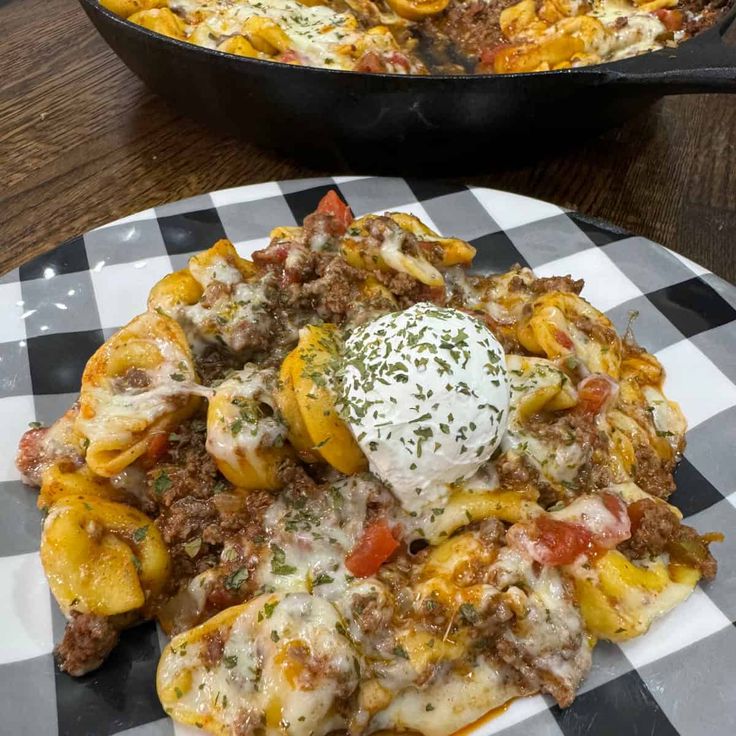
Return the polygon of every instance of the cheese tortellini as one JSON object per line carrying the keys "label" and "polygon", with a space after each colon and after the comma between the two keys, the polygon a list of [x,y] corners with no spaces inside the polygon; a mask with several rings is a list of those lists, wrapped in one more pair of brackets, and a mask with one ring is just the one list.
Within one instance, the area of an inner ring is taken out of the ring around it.
{"label": "cheese tortellini", "polygon": [[137,317],[105,343],[89,360],[82,376],[79,413],[74,427],[86,440],[86,461],[90,470],[98,475],[110,477],[119,473],[145,453],[156,434],[164,433],[194,412],[199,405],[199,400],[185,384],[197,381],[190,349],[183,331],[174,320],[154,312],[148,312]]}
{"label": "cheese tortellini", "polygon": [[248,364],[243,370],[236,372],[218,386],[209,402],[208,417],[207,448],[223,475],[237,487],[249,490],[262,488],[272,490],[280,487],[278,472],[280,464],[290,455],[286,442],[286,428],[273,414],[276,408],[273,396],[276,380],[275,372],[265,369],[259,370]]}
{"label": "cheese tortellini", "polygon": [[147,605],[155,600],[168,579],[170,564],[168,551],[152,520],[132,507],[92,495],[63,496],[52,506],[44,524],[40,551],[41,559],[52,593],[65,613],[72,611],[106,616],[145,611]]}

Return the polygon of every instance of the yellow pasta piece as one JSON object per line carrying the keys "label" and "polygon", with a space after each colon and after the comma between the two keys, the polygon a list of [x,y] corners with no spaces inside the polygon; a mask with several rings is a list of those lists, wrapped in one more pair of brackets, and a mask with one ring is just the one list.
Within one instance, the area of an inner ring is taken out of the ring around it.
{"label": "yellow pasta piece", "polygon": [[621,341],[609,319],[576,294],[561,292],[550,292],[539,297],[531,304],[531,313],[518,323],[517,336],[522,345],[530,352],[553,359],[574,354],[583,361],[591,372],[604,373],[615,379],[619,378],[621,359]]}
{"label": "yellow pasta piece", "polygon": [[292,376],[293,386],[303,425],[311,440],[311,446],[325,461],[344,474],[351,475],[367,468],[367,462],[346,424],[339,415],[335,406],[335,397],[328,383],[330,365],[336,360],[338,352],[337,327],[325,324],[320,326],[308,326],[302,329],[298,346],[293,353]]}
{"label": "yellow pasta piece", "polygon": [[447,6],[450,0],[387,0],[388,4],[397,15],[408,20],[419,21],[423,19],[441,13]]}
{"label": "yellow pasta piece", "polygon": [[416,236],[418,239],[428,241],[434,244],[441,250],[441,259],[434,265],[440,265],[444,267],[449,267],[457,265],[467,265],[471,263],[476,253],[476,249],[468,243],[456,238],[442,238],[423,223],[416,216],[406,213],[390,213],[387,215],[404,230]]}
{"label": "yellow pasta piece", "polygon": [[110,616],[142,609],[161,591],[168,578],[170,566],[168,551],[152,521],[142,513],[131,507],[92,495],[64,496],[52,506],[44,525],[40,549],[41,559],[51,590],[62,609],[67,613],[72,610],[106,616]]}
{"label": "yellow pasta piece", "polygon": [[203,292],[202,286],[195,280],[188,269],[183,269],[167,275],[155,284],[149,294],[147,305],[149,310],[161,311],[171,317],[179,306],[196,304]]}
{"label": "yellow pasta piece", "polygon": [[208,450],[222,474],[237,487],[246,490],[264,489],[275,490],[281,487],[278,473],[280,465],[291,453],[284,444],[264,446],[261,441],[275,423],[271,415],[274,407],[270,406],[271,398],[260,393],[258,379],[250,382],[241,380],[244,371],[220,383],[209,403],[207,418]]}
{"label": "yellow pasta piece", "polygon": [[442,528],[449,534],[458,528],[471,522],[478,521],[488,518],[497,518],[509,523],[514,523],[535,515],[541,511],[540,507],[531,499],[514,490],[470,491],[459,490],[451,494],[440,520]]}
{"label": "yellow pasta piece", "polygon": [[413,667],[419,673],[429,672],[437,663],[448,664],[463,657],[467,652],[466,645],[464,641],[465,637],[460,633],[454,634],[452,639],[444,638],[419,629],[402,632],[398,638],[402,647]]}
{"label": "yellow pasta piece", "polygon": [[202,624],[173,638],[162,652],[158,667],[156,681],[158,696],[164,708],[176,721],[189,725],[205,728],[211,733],[224,736],[229,736],[231,730],[215,718],[208,714],[194,712],[180,702],[191,690],[193,682],[192,668],[179,666],[179,650],[186,651],[206,641],[208,637],[227,631],[240,616],[253,606],[253,601],[245,604],[230,607],[212,617]]}
{"label": "yellow pasta piece", "polygon": [[228,38],[217,47],[220,51],[250,58],[259,58],[260,54],[256,48],[242,35],[235,35]]}
{"label": "yellow pasta piece", "polygon": [[257,275],[257,269],[252,262],[239,256],[232,243],[226,239],[221,239],[210,248],[190,258],[188,265],[189,270],[194,279],[204,286],[213,280],[227,281],[231,280],[230,271],[233,269],[239,272],[243,280],[250,280]]}
{"label": "yellow pasta piece", "polygon": [[286,357],[282,363],[279,373],[279,383],[275,396],[276,403],[288,430],[288,440],[306,462],[315,462],[317,457],[313,450],[313,443],[303,419],[301,413],[294,389],[293,371],[297,360],[297,351],[292,351]]}
{"label": "yellow pasta piece", "polygon": [[255,49],[271,56],[284,52],[290,49],[292,45],[288,36],[275,21],[269,18],[258,16],[252,16],[245,21],[242,31]]}
{"label": "yellow pasta piece", "polygon": [[112,12],[124,18],[127,18],[137,12],[147,10],[166,7],[168,0],[100,0],[100,4]]}
{"label": "yellow pasta piece", "polygon": [[522,0],[517,3],[502,10],[499,19],[500,28],[507,39],[515,40],[519,37],[540,35],[548,27],[548,23],[540,20],[537,14],[537,8],[535,0]]}
{"label": "yellow pasta piece", "polygon": [[167,7],[159,7],[151,9],[138,11],[129,16],[128,20],[147,29],[161,34],[168,37],[180,40],[186,40],[184,22]]}
{"label": "yellow pasta piece", "polygon": [[577,600],[587,629],[595,637],[616,641],[622,641],[643,634],[655,619],[673,608],[688,596],[699,578],[699,573],[694,570],[675,570],[671,578],[667,567],[660,558],[646,567],[637,566],[616,550],[610,550],[593,562],[593,574],[576,572],[574,581]]}
{"label": "yellow pasta piece", "polygon": [[61,498],[72,495],[83,495],[97,496],[111,500],[118,501],[124,500],[124,494],[110,483],[109,479],[95,476],[86,465],[68,471],[55,464],[46,469],[42,476],[42,483],[37,502],[38,509],[48,509]]}
{"label": "yellow pasta piece", "polygon": [[[398,227],[396,231],[387,234],[379,248],[365,242],[369,236],[369,226],[376,216],[368,215],[354,220],[348,232],[341,242],[341,253],[350,265],[370,271],[395,271],[408,274],[425,285],[438,288],[444,284],[444,278],[438,270],[421,252],[409,253],[402,250],[404,228],[394,220]],[[438,240],[438,247],[442,247]]]}
{"label": "yellow pasta piece", "polygon": [[[199,405],[199,399],[182,388],[186,381],[194,382],[196,378],[190,350],[181,327],[172,319],[154,312],[147,312],[134,319],[111,338],[90,358],[84,370],[80,395],[80,410],[75,422],[75,430],[88,439],[86,461],[92,472],[103,477],[112,477],[143,455],[156,435],[165,432],[192,414]],[[127,390],[125,382],[131,380],[143,385]]]}

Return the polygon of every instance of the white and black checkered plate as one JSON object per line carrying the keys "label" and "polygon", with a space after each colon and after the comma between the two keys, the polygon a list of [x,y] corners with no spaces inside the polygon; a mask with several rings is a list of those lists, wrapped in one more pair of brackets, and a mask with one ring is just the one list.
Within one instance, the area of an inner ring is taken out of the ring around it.
{"label": "white and black checkered plate", "polygon": [[0,500],[0,733],[32,736],[124,734],[142,736],[186,733],[164,716],[155,693],[154,676],[161,643],[153,623],[129,630],[103,668],[77,681],[55,670],[51,652],[65,625],[45,583],[38,555],[40,524],[34,492],[22,485],[14,465],[16,442],[30,421],[53,422],[77,396],[83,366],[95,349],[119,327],[144,310],[149,288],[162,276],[185,265],[189,255],[227,236],[244,256],[265,244],[272,226],[299,224],[328,189],[336,187],[356,214],[388,210],[412,212],[438,232],[467,239],[477,247],[476,268],[489,273],[508,269],[514,263],[526,263],[540,275],[571,275],[586,279],[584,295],[623,329],[632,310],[638,312],[636,335],[667,367],[667,395],[679,402],[689,422],[688,446],[677,473],[678,489],[672,499],[697,529],[724,531],[727,541],[715,549],[722,567],[715,583],[697,588],[688,601],[655,625],[646,636],[620,646],[601,644],[596,650],[593,668],[573,706],[563,711],[542,696],[520,700],[478,732],[531,736],[634,735],[732,736],[736,731],[736,574],[731,564],[736,550],[736,289],[698,266],[649,241],[542,202],[502,192],[412,180],[346,177],[263,184],[218,192],[148,210],[87,233],[0,278]]}

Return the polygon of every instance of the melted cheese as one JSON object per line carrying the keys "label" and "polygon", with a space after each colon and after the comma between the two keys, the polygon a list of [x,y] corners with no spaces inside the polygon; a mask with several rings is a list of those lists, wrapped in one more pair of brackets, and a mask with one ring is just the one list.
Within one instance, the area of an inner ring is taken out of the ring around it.
{"label": "melted cheese", "polygon": [[572,401],[575,397],[568,378],[553,362],[540,358],[525,358],[518,356],[508,356],[508,370],[511,399],[508,430],[500,445],[505,452],[512,451],[523,455],[540,473],[543,477],[555,483],[568,484],[574,481],[585,458],[584,449],[576,442],[563,444],[553,439],[541,439],[526,428],[524,406],[540,397],[540,406],[532,405],[538,411],[564,391],[569,391]]}
{"label": "melted cheese", "polygon": [[[361,52],[369,50],[389,54],[399,49],[390,33],[369,33],[359,28],[357,19],[351,11],[338,12],[325,5],[307,5],[294,0],[240,0],[236,3],[229,0],[169,0],[169,6],[185,19],[187,35],[192,42],[215,49],[226,39],[242,34],[259,50],[275,54],[289,50],[295,55],[290,60],[301,64],[341,69],[353,69]],[[275,23],[288,44],[288,49],[274,47],[271,52],[266,50],[274,41],[274,36],[263,34],[265,45],[252,38],[246,24],[252,18],[265,19]],[[393,63],[391,71],[407,73],[406,67]]]}
{"label": "melted cheese", "polygon": [[[214,418],[208,419],[206,449],[215,458],[236,467],[243,462],[255,468],[261,465],[259,450],[264,447],[282,446],[285,441],[286,428],[274,415],[276,408],[273,395],[276,378],[275,371],[268,369],[260,370],[248,363],[242,370],[232,374],[215,389],[212,401],[217,402],[218,412],[209,414]],[[264,415],[261,406],[269,407],[271,414]]]}

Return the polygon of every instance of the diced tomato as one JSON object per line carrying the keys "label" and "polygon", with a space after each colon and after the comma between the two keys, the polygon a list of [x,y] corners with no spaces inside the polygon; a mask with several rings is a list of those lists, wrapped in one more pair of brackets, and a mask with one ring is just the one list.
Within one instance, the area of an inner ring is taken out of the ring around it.
{"label": "diced tomato", "polygon": [[289,253],[289,249],[290,243],[277,241],[273,241],[266,248],[256,251],[252,254],[252,258],[255,264],[261,267],[276,266],[282,264],[286,259]]}
{"label": "diced tomato", "polygon": [[612,515],[615,516],[618,521],[624,521],[627,514],[627,506],[621,498],[613,493],[604,492],[600,494],[605,506]]}
{"label": "diced tomato", "polygon": [[642,499],[632,503],[627,507],[627,511],[630,521],[632,535],[639,527],[647,509],[651,504],[650,499]]}
{"label": "diced tomato", "polygon": [[603,376],[597,375],[591,375],[582,380],[577,388],[579,403],[579,407],[582,412],[588,414],[595,414],[599,412],[612,393],[613,386],[610,380]]}
{"label": "diced tomato", "polygon": [[407,72],[410,68],[410,63],[407,57],[403,54],[399,52],[392,52],[387,58],[390,63],[396,66],[403,67]]}
{"label": "diced tomato", "polygon": [[146,457],[151,463],[155,463],[159,459],[168,451],[168,433],[158,432],[160,433],[153,434],[149,442],[146,452]]}
{"label": "diced tomato", "polygon": [[278,60],[285,63],[300,64],[301,62],[297,53],[294,50],[290,49],[281,54]]}
{"label": "diced tomato", "polygon": [[583,554],[589,557],[597,555],[630,537],[630,523],[625,503],[614,494],[604,493],[599,495],[589,494],[579,497],[564,509],[540,516],[531,521],[519,523],[512,526],[507,533],[507,543],[522,550],[534,560],[544,565],[561,565],[570,564]]}
{"label": "diced tomato", "polygon": [[668,31],[674,32],[682,29],[684,20],[684,17],[682,12],[678,10],[674,10],[663,8],[653,11],[653,13],[662,23]]}
{"label": "diced tomato", "polygon": [[570,337],[562,330],[556,329],[554,332],[555,340],[566,349],[572,349],[574,346],[574,344]]}
{"label": "diced tomato", "polygon": [[587,551],[592,546],[592,537],[589,531],[582,526],[577,524],[556,520],[546,517],[540,517],[536,522],[537,546],[546,549],[546,560],[539,560],[545,564],[556,565],[570,564],[580,555]]}
{"label": "diced tomato", "polygon": [[541,516],[528,524],[517,524],[511,527],[507,534],[508,543],[524,550],[536,561],[545,565],[558,565],[571,564],[580,555],[590,551],[593,547],[593,539],[591,533],[582,525],[565,521],[560,521],[547,516]]}
{"label": "diced tomato", "polygon": [[368,577],[374,575],[383,563],[388,560],[397,549],[399,544],[385,519],[380,519],[369,525],[365,530],[361,538],[346,559],[346,567],[354,575],[358,577]]}
{"label": "diced tomato", "polygon": [[379,54],[372,51],[368,51],[359,59],[356,65],[356,71],[360,72],[377,73],[386,72],[386,64]]}
{"label": "diced tomato", "polygon": [[344,232],[352,222],[354,218],[353,214],[349,206],[341,200],[335,190],[330,190],[320,201],[316,211],[320,213],[332,215],[342,226]]}

